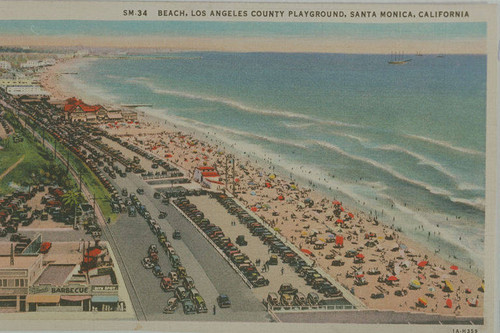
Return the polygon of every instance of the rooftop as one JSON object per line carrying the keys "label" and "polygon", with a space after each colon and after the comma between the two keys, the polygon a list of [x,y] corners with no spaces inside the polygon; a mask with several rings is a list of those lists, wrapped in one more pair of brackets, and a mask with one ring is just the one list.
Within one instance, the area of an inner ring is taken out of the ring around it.
{"label": "rooftop", "polygon": [[51,284],[49,285],[59,286],[64,284],[69,275],[74,269],[75,265],[49,265],[42,273],[38,279],[34,284],[36,285]]}

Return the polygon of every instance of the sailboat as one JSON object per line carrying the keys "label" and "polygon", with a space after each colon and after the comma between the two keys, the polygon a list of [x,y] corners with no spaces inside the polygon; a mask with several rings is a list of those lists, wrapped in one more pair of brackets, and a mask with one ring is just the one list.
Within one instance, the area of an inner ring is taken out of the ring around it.
{"label": "sailboat", "polygon": [[413,59],[404,59],[404,54],[402,53],[392,53],[391,56],[391,60],[387,62],[390,64],[398,65],[405,64],[411,61]]}

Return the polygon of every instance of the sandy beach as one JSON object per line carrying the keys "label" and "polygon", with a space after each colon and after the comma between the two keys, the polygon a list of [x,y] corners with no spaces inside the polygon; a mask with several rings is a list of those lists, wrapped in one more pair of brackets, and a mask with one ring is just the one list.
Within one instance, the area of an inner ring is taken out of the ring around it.
{"label": "sandy beach", "polygon": [[[482,316],[484,294],[481,278],[433,252],[399,232],[371,218],[366,212],[356,211],[344,206],[341,199],[334,199],[295,183],[256,164],[247,159],[236,156],[235,176],[236,181],[235,196],[263,220],[314,259],[316,263],[363,301],[369,308],[376,309],[435,313],[462,316]],[[166,121],[147,115],[140,115],[138,124],[98,125],[110,133],[149,151],[190,172],[190,178],[197,166],[212,166],[216,168],[221,181],[225,182],[226,149],[219,145],[210,144],[200,138],[181,132]],[[54,99],[60,100],[72,97],[71,93],[59,85],[59,72],[77,58],[52,67],[40,76],[42,84],[51,93]],[[132,152],[116,145],[125,153],[131,156]],[[384,298],[371,298],[377,294],[383,294]],[[353,253],[352,257],[346,257],[346,253]]]}

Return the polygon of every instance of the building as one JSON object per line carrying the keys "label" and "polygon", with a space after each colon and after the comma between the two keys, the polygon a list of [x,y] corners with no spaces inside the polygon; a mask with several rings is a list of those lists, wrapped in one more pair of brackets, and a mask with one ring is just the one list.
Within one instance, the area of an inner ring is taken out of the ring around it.
{"label": "building", "polygon": [[47,58],[43,60],[29,60],[25,63],[21,64],[21,68],[34,68],[48,66],[52,66],[56,64],[56,60],[52,58]]}
{"label": "building", "polygon": [[214,167],[204,166],[200,167],[197,167],[194,172],[193,177],[194,180],[199,183],[204,187],[211,189],[219,189],[223,187],[224,183],[219,180],[220,176]]}
{"label": "building", "polygon": [[15,97],[21,97],[23,96],[41,98],[48,98],[50,97],[50,93],[44,90],[41,86],[35,85],[24,85],[22,86],[10,86],[6,88],[6,92],[11,95]]}
{"label": "building", "polygon": [[0,255],[0,311],[7,312],[21,312],[26,311],[27,299],[29,292],[29,286],[33,284],[41,274],[43,270],[42,259],[42,255],[26,256]]}
{"label": "building", "polygon": [[6,61],[0,61],[0,69],[9,70],[13,67],[11,65],[10,62]]}
{"label": "building", "polygon": [[31,86],[39,84],[40,82],[38,78],[29,77],[16,75],[11,75],[13,76],[4,76],[0,77],[0,88],[6,89],[7,87],[18,86]]}
{"label": "building", "polygon": [[[21,254],[0,256],[0,312],[52,312],[85,311],[123,311],[125,307],[118,294],[119,287],[115,270],[107,244],[95,244],[75,242],[63,242],[59,243],[52,243],[49,251],[45,254],[38,253],[40,245],[31,248],[32,251],[25,251]],[[4,253],[6,243],[1,248]]]}
{"label": "building", "polygon": [[81,100],[74,97],[67,99],[63,109],[65,114],[65,118],[72,121],[80,121],[97,122],[99,118],[105,118],[107,113],[104,107],[100,105],[88,105]]}

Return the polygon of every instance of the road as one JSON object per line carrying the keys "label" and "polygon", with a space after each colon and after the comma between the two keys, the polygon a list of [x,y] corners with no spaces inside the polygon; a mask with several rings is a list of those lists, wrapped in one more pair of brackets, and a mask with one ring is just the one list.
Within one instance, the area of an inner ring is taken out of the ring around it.
{"label": "road", "polygon": [[[109,179],[120,192],[122,188],[126,188],[130,193],[135,192],[139,187],[144,189],[145,193],[137,197],[157,221],[180,257],[182,264],[186,269],[189,276],[194,279],[196,287],[207,304],[210,313],[193,315],[187,318],[179,308],[175,314],[166,315],[161,312],[172,293],[164,293],[159,286],[159,279],[155,278],[151,272],[143,268],[140,262],[146,256],[149,244],[156,244],[160,250],[160,265],[165,274],[172,269],[166,255],[160,247],[156,237],[150,230],[146,221],[140,216],[132,218],[122,214],[109,228],[118,248],[125,267],[120,269],[127,270],[133,285],[127,285],[128,290],[135,289],[137,294],[138,300],[131,299],[134,305],[142,306],[147,320],[172,320],[233,321],[271,321],[261,303],[239,276],[191,224],[174,207],[162,205],[161,201],[153,198],[154,189],[145,182],[140,176],[129,173],[126,178]],[[216,315],[211,311],[216,303],[216,297],[222,293],[227,294],[233,303],[230,309],[216,309]],[[171,236],[174,230],[179,230],[182,236],[182,240],[173,240]],[[164,211],[168,214],[167,219],[157,219],[160,211]]]}

